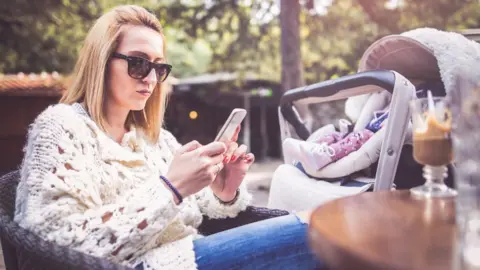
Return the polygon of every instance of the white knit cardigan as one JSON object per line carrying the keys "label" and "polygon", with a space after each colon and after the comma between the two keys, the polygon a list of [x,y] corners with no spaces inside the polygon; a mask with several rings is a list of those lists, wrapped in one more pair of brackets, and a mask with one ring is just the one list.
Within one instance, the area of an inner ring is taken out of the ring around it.
{"label": "white knit cardigan", "polygon": [[59,104],[48,108],[40,114],[30,128],[17,193],[15,219],[20,225],[47,240],[95,256],[102,257],[125,265],[134,266],[143,261],[144,269],[196,269],[193,239],[199,236],[196,229],[202,222],[202,213],[212,218],[235,217],[239,212],[245,209],[251,197],[242,183],[237,201],[232,205],[226,205],[217,200],[209,187],[194,195],[188,197],[179,205],[175,204],[171,193],[160,180],[159,176],[166,173],[175,151],[180,145],[170,133],[162,129],[158,144],[154,145],[147,142],[141,132],[132,128],[119,144],[106,135],[90,118],[79,103],[71,105]]}

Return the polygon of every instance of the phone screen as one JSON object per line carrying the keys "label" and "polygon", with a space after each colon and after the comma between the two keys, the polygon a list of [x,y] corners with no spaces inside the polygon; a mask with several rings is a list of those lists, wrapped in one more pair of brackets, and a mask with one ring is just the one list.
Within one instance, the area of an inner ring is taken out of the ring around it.
{"label": "phone screen", "polygon": [[234,109],[227,120],[215,139],[215,141],[227,142],[231,140],[234,134],[236,129],[241,123],[246,115],[246,110],[242,109]]}

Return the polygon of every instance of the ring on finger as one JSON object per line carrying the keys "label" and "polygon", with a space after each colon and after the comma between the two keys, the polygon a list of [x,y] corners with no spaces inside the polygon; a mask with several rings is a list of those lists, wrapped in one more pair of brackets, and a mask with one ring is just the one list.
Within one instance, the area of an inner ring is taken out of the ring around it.
{"label": "ring on finger", "polygon": [[222,167],[218,162],[216,165],[215,165],[217,169],[215,174],[217,174],[221,171]]}

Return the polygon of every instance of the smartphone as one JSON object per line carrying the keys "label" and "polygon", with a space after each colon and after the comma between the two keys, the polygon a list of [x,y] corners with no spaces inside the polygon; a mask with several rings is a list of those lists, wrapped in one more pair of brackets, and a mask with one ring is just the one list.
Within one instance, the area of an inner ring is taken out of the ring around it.
{"label": "smartphone", "polygon": [[227,142],[231,140],[234,134],[236,129],[241,123],[244,119],[247,113],[246,109],[236,108],[234,109],[233,109],[226,121],[217,135],[214,141]]}

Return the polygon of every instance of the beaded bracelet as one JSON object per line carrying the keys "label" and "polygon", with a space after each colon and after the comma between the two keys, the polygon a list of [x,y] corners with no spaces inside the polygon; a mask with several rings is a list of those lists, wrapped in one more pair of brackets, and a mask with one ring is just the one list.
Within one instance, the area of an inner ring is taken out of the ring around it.
{"label": "beaded bracelet", "polygon": [[238,188],[236,191],[235,197],[231,200],[227,202],[226,202],[222,200],[214,194],[215,198],[221,203],[225,205],[233,205],[238,199],[240,193],[240,189]]}
{"label": "beaded bracelet", "polygon": [[176,188],[174,187],[166,177],[162,176],[159,177],[169,186],[169,187],[173,192],[179,201],[179,204],[183,202],[183,198]]}

